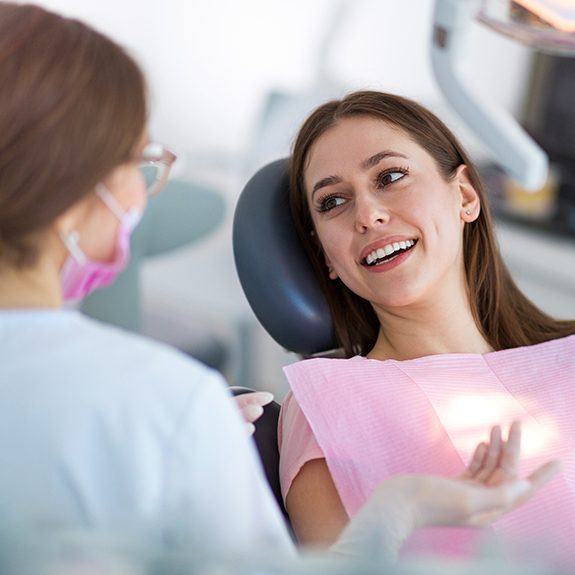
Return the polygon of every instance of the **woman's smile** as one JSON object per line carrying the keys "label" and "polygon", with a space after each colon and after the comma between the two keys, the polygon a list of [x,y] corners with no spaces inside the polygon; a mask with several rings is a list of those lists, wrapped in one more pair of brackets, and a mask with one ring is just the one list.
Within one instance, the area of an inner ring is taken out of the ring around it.
{"label": "woman's smile", "polygon": [[392,237],[390,238],[385,238],[377,242],[372,243],[363,250],[360,259],[361,265],[368,267],[375,267],[389,261],[393,260],[401,254],[411,250],[417,242],[417,238]]}

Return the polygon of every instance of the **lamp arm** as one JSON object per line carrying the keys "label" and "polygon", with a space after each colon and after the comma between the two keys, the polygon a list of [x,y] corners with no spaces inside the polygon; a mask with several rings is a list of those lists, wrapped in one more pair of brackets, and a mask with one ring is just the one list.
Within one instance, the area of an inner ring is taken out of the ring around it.
{"label": "lamp arm", "polygon": [[510,176],[518,181],[525,189],[536,190],[543,185],[547,177],[548,161],[546,154],[523,129],[511,115],[482,101],[465,86],[458,74],[457,68],[464,40],[464,34],[472,17],[472,10],[478,6],[476,0],[436,0],[434,14],[434,24],[431,55],[433,72],[439,88],[454,109],[486,146],[494,159]]}

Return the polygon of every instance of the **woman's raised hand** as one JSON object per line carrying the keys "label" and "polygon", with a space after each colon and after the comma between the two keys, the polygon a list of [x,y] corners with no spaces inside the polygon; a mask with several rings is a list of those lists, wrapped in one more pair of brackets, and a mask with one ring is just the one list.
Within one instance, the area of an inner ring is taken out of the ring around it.
{"label": "woman's raised hand", "polygon": [[521,445],[521,424],[515,421],[510,428],[507,440],[503,440],[500,426],[492,427],[489,443],[480,443],[476,449],[471,461],[464,473],[457,480],[438,477],[419,477],[422,484],[418,494],[419,503],[416,522],[418,526],[433,525],[485,526],[529,499],[560,470],[560,463],[556,460],[545,463],[524,479],[519,478],[518,473]]}
{"label": "woman's raised hand", "polygon": [[517,478],[521,446],[521,424],[516,421],[511,425],[508,436],[507,441],[503,441],[500,426],[495,426],[491,430],[489,443],[479,443],[467,468],[459,478],[473,480],[486,485],[498,485]]}
{"label": "woman's raised hand", "polygon": [[491,431],[489,443],[479,444],[468,467],[459,478],[418,475],[400,475],[391,477],[383,481],[345,529],[340,538],[332,547],[333,552],[355,555],[364,553],[367,541],[377,540],[378,548],[390,559],[395,558],[405,540],[418,528],[436,526],[461,526],[480,527],[488,525],[530,498],[560,470],[559,461],[551,461],[541,466],[525,479],[518,478],[521,441],[521,425],[517,422],[512,424],[506,441],[502,440],[500,427],[494,427]]}

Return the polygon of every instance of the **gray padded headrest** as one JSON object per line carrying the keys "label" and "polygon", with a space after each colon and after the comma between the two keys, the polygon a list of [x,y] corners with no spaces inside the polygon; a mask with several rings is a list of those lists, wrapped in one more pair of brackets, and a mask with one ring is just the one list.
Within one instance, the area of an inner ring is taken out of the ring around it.
{"label": "gray padded headrest", "polygon": [[235,212],[233,230],[233,243],[236,266],[240,281],[247,298],[255,314],[263,326],[276,342],[288,350],[302,354],[309,355],[333,349],[336,344],[329,308],[317,282],[311,265],[293,225],[289,205],[289,179],[287,158],[268,164],[257,172],[246,185],[240,196]]}

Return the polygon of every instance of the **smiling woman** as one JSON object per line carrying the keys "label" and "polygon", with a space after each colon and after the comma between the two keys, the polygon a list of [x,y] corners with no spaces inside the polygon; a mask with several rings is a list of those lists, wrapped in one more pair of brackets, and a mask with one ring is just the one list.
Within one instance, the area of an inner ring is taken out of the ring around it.
{"label": "smiling woman", "polygon": [[[357,235],[369,240],[355,240],[354,248],[371,248],[372,238],[377,235],[375,249],[389,249],[386,245],[418,239],[419,227],[432,226],[441,219],[440,236],[433,230],[413,252],[426,250],[430,255],[429,267],[438,268],[441,262],[457,256],[465,286],[476,296],[468,300],[474,324],[478,326],[491,348],[497,350],[532,344],[567,335],[575,331],[575,323],[558,321],[545,315],[524,296],[516,286],[500,256],[487,199],[477,171],[461,145],[444,124],[430,112],[416,103],[398,96],[374,92],[357,92],[340,101],[329,102],[316,110],[302,126],[295,144],[291,162],[291,206],[295,224],[330,306],[338,340],[348,357],[358,354],[364,355],[372,350],[380,332],[380,322],[370,298],[347,283],[349,269],[337,272],[339,261],[332,262],[332,274],[325,262],[334,247],[329,237],[322,238],[322,233],[329,234],[333,231],[343,241],[339,221],[349,219],[357,212],[358,220],[348,226],[365,224],[362,218],[369,217],[370,202],[381,196],[380,213],[375,215],[385,233],[371,231]],[[409,218],[403,221],[399,230],[397,208],[409,212]],[[368,181],[370,190],[378,190],[378,194],[366,194]],[[394,215],[392,225],[386,225],[390,214]],[[332,281],[337,274],[341,281]]]}
{"label": "smiling woman", "polygon": [[[516,419],[525,420],[527,456],[521,472],[530,472],[552,455],[571,460],[575,428],[571,414],[575,407],[575,321],[557,321],[543,313],[519,291],[500,256],[487,200],[478,173],[458,141],[438,118],[416,103],[394,95],[372,92],[358,92],[319,107],[300,129],[291,160],[291,208],[294,221],[330,307],[336,335],[347,359],[311,359],[285,368],[292,391],[284,403],[280,425],[281,479],[286,506],[298,537],[306,543],[330,544],[380,481],[398,474],[426,473],[447,475],[460,474],[485,430],[498,423],[507,424]],[[524,506],[492,525],[493,532],[520,544],[545,541],[559,557],[575,560],[569,541],[575,534],[575,499],[572,470],[568,471],[539,497],[535,506]],[[470,552],[478,533],[442,528],[422,533],[411,542],[411,550],[460,554]],[[496,463],[495,451],[484,447],[479,457],[489,468]],[[463,419],[461,405],[475,407]],[[497,446],[501,441],[499,429],[492,438]]]}
{"label": "smiling woman", "polygon": [[[342,118],[338,124],[322,135],[310,151],[304,181],[306,191],[313,187],[311,182],[318,180],[325,182],[324,173],[338,172],[329,177],[330,185],[325,185],[308,195],[312,221],[330,271],[329,280],[340,279],[347,289],[370,303],[379,319],[392,308],[402,307],[425,298],[431,288],[440,289],[440,283],[451,302],[465,297],[461,236],[464,223],[476,220],[480,212],[478,195],[471,184],[465,166],[458,167],[448,180],[444,179],[430,154],[407,134],[376,117]],[[474,327],[473,318],[468,314],[468,324]],[[484,344],[479,351],[490,351]],[[386,146],[393,151],[379,151]],[[414,243],[408,250],[406,242]],[[405,243],[402,254],[400,242]],[[371,266],[366,260],[371,255]],[[401,265],[409,259],[410,265]]]}

